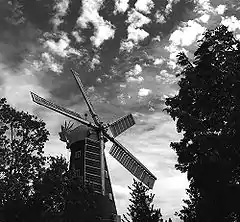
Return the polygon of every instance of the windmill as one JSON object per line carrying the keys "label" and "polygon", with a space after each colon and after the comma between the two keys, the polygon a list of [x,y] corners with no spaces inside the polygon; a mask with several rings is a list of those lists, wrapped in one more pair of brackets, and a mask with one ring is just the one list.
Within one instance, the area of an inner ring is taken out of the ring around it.
{"label": "windmill", "polygon": [[[73,124],[67,124],[66,122],[64,126],[60,126],[62,130],[59,134],[61,140],[67,143],[67,148],[71,148],[70,166],[75,172],[76,176],[81,176],[85,182],[92,182],[95,191],[103,196],[112,192],[110,179],[108,173],[107,165],[104,150],[106,141],[110,141],[113,144],[109,152],[113,157],[133,175],[139,180],[151,189],[152,189],[156,178],[143,164],[120,143],[116,138],[118,136],[135,124],[132,114],[128,114],[111,123],[103,123],[96,113],[85,91],[78,73],[71,69],[71,71],[76,81],[86,103],[90,114],[93,120],[93,123],[83,118],[80,114],[60,106],[39,96],[31,91],[32,100],[36,103],[73,119],[81,123],[79,127],[72,129]],[[111,134],[107,133],[110,129]],[[76,159],[79,159],[78,163]],[[109,198],[113,200],[113,197]]]}

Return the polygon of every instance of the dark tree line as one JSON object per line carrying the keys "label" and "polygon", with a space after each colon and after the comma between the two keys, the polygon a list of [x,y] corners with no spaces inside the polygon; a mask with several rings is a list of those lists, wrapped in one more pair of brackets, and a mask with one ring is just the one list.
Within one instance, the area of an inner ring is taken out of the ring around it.
{"label": "dark tree line", "polygon": [[181,78],[178,84],[180,89],[178,95],[166,100],[166,110],[176,122],[177,132],[183,132],[183,138],[178,142],[172,142],[171,146],[176,152],[178,156],[178,163],[175,168],[182,172],[186,172],[190,185],[187,191],[189,199],[184,201],[185,204],[182,209],[178,214],[181,219],[188,222],[197,221],[201,222],[226,221],[240,221],[240,209],[239,205],[240,195],[240,145],[239,147],[240,124],[240,41],[235,38],[233,33],[228,31],[227,27],[220,26],[213,30],[208,30],[204,35],[203,39],[199,40],[199,46],[194,55],[193,61],[190,61],[185,54],[181,53],[178,56],[178,64],[182,67]]}
{"label": "dark tree line", "polygon": [[94,194],[90,186],[84,186],[81,180],[74,178],[68,170],[68,165],[65,158],[61,157],[50,157],[46,158],[43,153],[44,144],[48,139],[49,132],[45,129],[45,123],[34,116],[24,112],[20,112],[11,107],[7,104],[6,99],[1,99],[0,102],[0,222],[12,222],[17,221],[26,222],[37,221],[41,222],[48,221],[76,221],[79,217],[84,218],[88,218],[84,221],[94,221],[98,217],[92,197]]}

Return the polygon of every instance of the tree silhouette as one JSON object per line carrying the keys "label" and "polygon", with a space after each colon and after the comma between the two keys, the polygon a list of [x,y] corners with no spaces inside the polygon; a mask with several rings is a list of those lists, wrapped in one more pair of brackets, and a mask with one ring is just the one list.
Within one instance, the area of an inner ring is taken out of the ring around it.
{"label": "tree silhouette", "polygon": [[49,134],[45,127],[45,123],[39,120],[35,117],[27,113],[20,112],[11,107],[7,104],[6,99],[0,99],[0,177],[0,207],[2,214],[4,214],[7,221],[16,221],[19,217],[31,195],[33,190],[33,181],[38,180],[41,176],[41,171],[43,168],[45,162],[45,158],[43,155],[43,150],[44,144],[48,139]]}
{"label": "tree silhouette", "polygon": [[[127,216],[123,215],[124,218],[123,221],[128,222],[143,222],[141,221],[150,222],[159,222],[162,216],[160,212],[160,209],[154,209],[154,205],[152,204],[154,197],[154,196],[151,192],[149,195],[149,188],[145,187],[141,182],[136,182],[138,181],[134,180],[133,187],[128,187],[131,191],[131,196],[130,200],[131,204],[129,205],[128,210]],[[129,216],[130,220],[128,218]]]}
{"label": "tree silhouette", "polygon": [[91,190],[91,186],[82,184],[84,183],[79,178],[75,178],[72,174],[68,169],[68,165],[65,158],[61,157],[49,157],[48,162],[49,166],[46,168],[41,180],[35,182],[34,187],[35,193],[32,199],[33,203],[33,207],[37,207],[40,209],[40,213],[41,221],[79,221],[80,217],[82,222],[86,222],[97,221],[98,213],[95,206],[94,197],[95,193]]}
{"label": "tree silhouette", "polygon": [[5,98],[0,100],[0,222],[6,222],[19,221],[28,222],[37,221],[41,222],[54,221],[79,221],[79,217],[84,222],[97,221],[98,213],[95,208],[94,193],[90,185],[83,185],[82,181],[78,178],[73,177],[72,173],[68,169],[68,164],[65,158],[61,157],[50,157],[46,158],[43,154],[44,143],[47,141],[49,133],[45,128],[45,123],[33,116],[27,113],[18,111],[8,105]]}
{"label": "tree silhouette", "polygon": [[182,172],[186,172],[191,185],[187,191],[190,199],[185,201],[185,205],[178,215],[185,221],[234,221],[239,220],[239,207],[240,189],[239,185],[240,165],[239,140],[240,130],[240,121],[239,117],[240,111],[240,42],[234,38],[233,33],[228,31],[226,26],[219,26],[214,30],[210,30],[205,33],[203,39],[199,41],[199,46],[194,55],[194,61],[190,62],[188,58],[182,52],[178,56],[178,64],[182,66],[181,78],[178,84],[180,88],[178,95],[166,99],[167,111],[176,122],[177,132],[183,132],[183,137],[180,142],[172,142],[171,146],[176,152],[178,156],[178,163],[175,168]]}

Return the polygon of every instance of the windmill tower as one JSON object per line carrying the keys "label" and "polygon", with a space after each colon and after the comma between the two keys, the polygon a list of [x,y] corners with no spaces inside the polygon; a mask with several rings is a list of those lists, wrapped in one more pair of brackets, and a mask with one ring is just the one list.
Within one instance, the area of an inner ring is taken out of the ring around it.
{"label": "windmill tower", "polygon": [[[91,122],[83,118],[80,114],[55,104],[43,98],[32,92],[31,95],[34,102],[71,118],[81,123],[82,124],[72,130],[72,125],[65,123],[65,126],[61,126],[60,139],[66,143],[71,152],[70,161],[70,170],[74,171],[76,177],[81,177],[84,182],[90,182],[93,186],[94,191],[99,194],[96,202],[98,205],[101,215],[102,221],[118,221],[120,217],[113,217],[117,212],[112,192],[111,183],[104,151],[106,141],[109,141],[113,143],[109,153],[118,161],[133,175],[151,189],[152,189],[156,178],[143,164],[120,143],[115,138],[135,124],[133,117],[131,114],[126,115],[115,121],[109,124],[101,122],[92,105],[85,91],[79,76],[75,71],[71,70],[72,73],[77,83],[90,112],[93,122]],[[110,129],[111,134],[107,133]]]}

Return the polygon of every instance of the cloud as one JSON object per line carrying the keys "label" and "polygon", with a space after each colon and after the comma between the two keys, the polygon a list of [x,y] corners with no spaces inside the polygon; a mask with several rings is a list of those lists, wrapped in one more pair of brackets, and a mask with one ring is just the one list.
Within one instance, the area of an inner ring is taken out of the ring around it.
{"label": "cloud", "polygon": [[50,69],[52,71],[57,73],[61,73],[63,68],[63,66],[57,62],[55,58],[50,54],[46,52],[45,52],[41,54],[42,61],[37,61],[36,59],[33,63],[33,64],[37,69],[42,70],[40,69],[46,70]]}
{"label": "cloud", "polygon": [[144,81],[144,78],[141,76],[136,77],[130,76],[131,77],[127,77],[126,80],[128,82],[133,82],[140,83]]}
{"label": "cloud", "polygon": [[148,33],[142,29],[136,28],[134,28],[130,26],[128,28],[128,40],[132,40],[134,43],[138,43],[140,41],[145,39],[149,34],[150,33]]}
{"label": "cloud", "polygon": [[127,23],[131,24],[128,27],[128,40],[131,40],[136,43],[146,38],[146,37],[150,34],[145,31],[146,30],[140,29],[144,24],[148,24],[151,20],[147,17],[140,13],[134,9],[132,9],[128,14],[128,18]]}
{"label": "cloud", "polygon": [[163,64],[164,60],[161,58],[156,58],[154,61],[154,65],[159,65]]}
{"label": "cloud", "polygon": [[61,57],[65,57],[68,56],[68,49],[67,51],[70,41],[66,34],[67,33],[62,33],[61,37],[60,38],[57,42],[52,39],[49,39],[45,41],[43,46],[50,50],[51,51],[55,54]]}
{"label": "cloud", "polygon": [[124,40],[121,41],[120,51],[125,51],[129,52],[133,49],[134,45],[135,45],[133,41],[129,40],[130,41]]}
{"label": "cloud", "polygon": [[115,33],[113,25],[108,21],[106,21],[99,15],[98,11],[100,8],[103,2],[102,0],[94,1],[96,0],[84,0],[83,3],[83,11],[80,17],[78,18],[77,23],[80,27],[84,28],[88,28],[88,23],[91,22],[94,26],[95,30],[94,34],[91,38],[92,41],[95,46],[98,47],[103,43],[103,41],[114,37],[114,33]]}
{"label": "cloud", "polygon": [[228,30],[231,31],[235,32],[238,31],[239,33],[240,29],[240,20],[239,20],[234,16],[230,16],[232,17],[223,17],[221,23],[222,24],[226,26],[228,26]]}
{"label": "cloud", "polygon": [[195,4],[197,5],[194,10],[196,12],[201,15],[206,13],[210,13],[214,11],[214,9],[211,4],[210,0],[194,0]]}
{"label": "cloud", "polygon": [[193,20],[190,20],[184,24],[184,26],[179,28],[171,34],[170,38],[170,42],[175,45],[188,46],[194,43],[198,37],[202,35],[206,29],[206,28],[201,26],[200,24]]}
{"label": "cloud", "polygon": [[143,26],[144,24],[148,24],[151,20],[147,17],[145,16],[141,13],[140,13],[134,9],[132,9],[132,10],[128,12],[128,18],[127,23],[129,23],[132,28],[139,28]]}
{"label": "cloud", "polygon": [[179,80],[179,78],[176,78],[176,76],[172,74],[170,74],[166,71],[168,70],[161,70],[159,74],[160,75],[156,75],[156,81],[159,82],[163,83],[164,84],[174,84],[178,82]]}
{"label": "cloud", "polygon": [[135,7],[138,11],[149,14],[151,9],[154,7],[154,4],[152,0],[139,0],[135,3]]}
{"label": "cloud", "polygon": [[122,13],[126,11],[127,10],[129,6],[128,4],[129,0],[116,0],[115,3],[115,14],[118,12]]}
{"label": "cloud", "polygon": [[126,81],[129,83],[140,83],[144,81],[144,79],[141,75],[140,77],[139,74],[142,73],[142,67],[138,64],[136,64],[133,69],[132,69],[126,73]]}
{"label": "cloud", "polygon": [[134,67],[134,68],[127,72],[127,75],[130,76],[134,76],[139,75],[142,71],[142,67],[138,64],[137,63]]}
{"label": "cloud", "polygon": [[172,12],[172,8],[173,4],[178,2],[181,0],[168,0],[168,4],[167,4],[165,9],[165,13],[168,14]]}
{"label": "cloud", "polygon": [[205,14],[201,16],[198,20],[204,23],[207,23],[209,21],[210,17],[210,15],[209,14]]}
{"label": "cloud", "polygon": [[224,13],[226,9],[226,5],[221,5],[217,6],[218,7],[214,10],[220,15],[224,14]]}
{"label": "cloud", "polygon": [[139,98],[140,97],[144,97],[147,96],[152,93],[152,90],[143,88],[141,88],[138,93]]}
{"label": "cloud", "polygon": [[66,16],[67,10],[69,6],[70,1],[68,0],[59,0],[54,7],[54,10],[56,10],[56,14],[55,15],[52,19],[52,23],[54,24],[54,29],[57,29],[60,24],[64,22],[63,21],[62,17]]}

